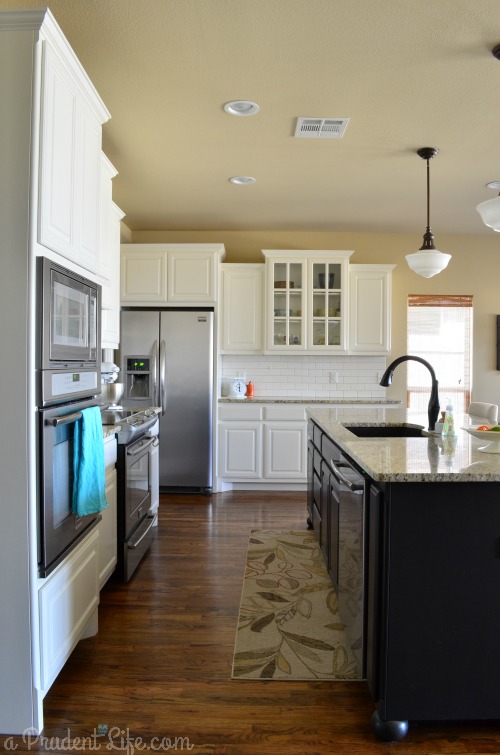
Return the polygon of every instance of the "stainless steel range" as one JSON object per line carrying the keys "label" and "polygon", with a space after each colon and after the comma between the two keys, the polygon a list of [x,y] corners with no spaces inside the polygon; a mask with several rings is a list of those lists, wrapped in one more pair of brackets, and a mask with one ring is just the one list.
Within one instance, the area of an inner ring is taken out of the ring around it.
{"label": "stainless steel range", "polygon": [[117,436],[118,447],[117,464],[118,499],[117,514],[117,534],[118,540],[116,576],[126,583],[130,579],[151,544],[155,515],[151,510],[153,478],[151,458],[153,451],[158,445],[158,419],[155,410],[116,409],[106,410],[102,413],[103,424],[121,426]]}

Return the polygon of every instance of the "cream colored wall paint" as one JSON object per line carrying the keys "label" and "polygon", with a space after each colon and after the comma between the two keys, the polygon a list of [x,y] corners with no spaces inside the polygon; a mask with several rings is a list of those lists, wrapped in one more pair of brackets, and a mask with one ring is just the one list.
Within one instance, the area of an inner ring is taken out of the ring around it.
{"label": "cream colored wall paint", "polygon": [[[222,231],[216,232],[184,231],[172,232],[136,231],[131,234],[133,243],[186,243],[191,242],[224,243],[227,255],[224,262],[262,262],[260,249],[354,249],[351,263],[391,263],[397,265],[393,273],[392,352],[387,361],[406,352],[406,307],[408,294],[469,294],[474,296],[474,316],[473,399],[500,404],[500,372],[496,372],[496,315],[500,313],[500,236],[491,231],[480,235],[440,235],[435,238],[439,249],[453,254],[448,269],[431,279],[424,279],[409,270],[404,255],[416,251],[422,242],[422,238],[414,234],[344,233],[277,231]],[[395,373],[393,386],[387,392],[388,397],[405,401],[406,369],[402,364]]]}

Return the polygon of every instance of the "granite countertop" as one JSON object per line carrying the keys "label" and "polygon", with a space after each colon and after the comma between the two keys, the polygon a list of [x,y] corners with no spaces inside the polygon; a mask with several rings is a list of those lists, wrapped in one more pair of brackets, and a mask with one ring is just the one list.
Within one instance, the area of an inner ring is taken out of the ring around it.
{"label": "granite countertop", "polygon": [[103,438],[105,441],[107,437],[114,436],[121,429],[121,425],[103,425],[102,429],[103,431]]}
{"label": "granite countertop", "polygon": [[455,416],[455,424],[457,436],[456,444],[447,444],[438,436],[430,434],[424,437],[408,438],[359,438],[349,431],[348,426],[375,425],[379,424],[406,425],[427,428],[427,416],[409,412],[401,406],[390,408],[310,408],[307,415],[316,422],[338,446],[342,448],[372,479],[383,482],[500,482],[500,454],[482,452],[477,449],[485,447],[484,442],[474,438],[460,427],[470,424],[468,416]]}
{"label": "granite countertop", "polygon": [[270,403],[291,404],[320,405],[331,405],[340,406],[344,405],[353,406],[361,405],[374,406],[402,406],[400,401],[381,399],[318,399],[306,398],[264,397],[248,397],[240,398],[228,396],[219,398],[219,403],[235,403],[239,404],[254,403]]}

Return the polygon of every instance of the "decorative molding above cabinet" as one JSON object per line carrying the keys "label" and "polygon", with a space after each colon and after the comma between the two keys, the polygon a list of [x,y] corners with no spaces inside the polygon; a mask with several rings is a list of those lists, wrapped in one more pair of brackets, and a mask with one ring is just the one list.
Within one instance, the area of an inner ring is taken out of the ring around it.
{"label": "decorative molding above cabinet", "polygon": [[122,244],[121,249],[121,304],[129,305],[157,306],[163,304],[203,304],[216,303],[218,292],[219,263],[225,255],[224,244]]}

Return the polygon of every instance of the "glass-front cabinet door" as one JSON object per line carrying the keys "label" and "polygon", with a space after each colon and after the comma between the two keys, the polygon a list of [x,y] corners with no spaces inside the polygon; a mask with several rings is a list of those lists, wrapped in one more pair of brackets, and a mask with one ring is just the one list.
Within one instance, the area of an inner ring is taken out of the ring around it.
{"label": "glass-front cabinet door", "polygon": [[272,307],[271,318],[272,346],[279,348],[304,349],[304,338],[305,334],[304,319],[304,289],[305,267],[303,261],[276,261],[271,263]]}
{"label": "glass-front cabinet door", "polygon": [[342,288],[344,271],[341,262],[318,261],[310,260],[311,297],[310,328],[310,347],[342,347],[343,341],[342,323],[344,316],[344,305]]}
{"label": "glass-front cabinet door", "polygon": [[262,250],[266,260],[268,293],[267,330],[267,351],[305,352],[306,353],[346,351],[347,337],[348,264],[351,251],[304,250]]}

